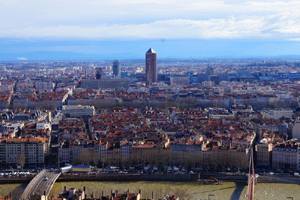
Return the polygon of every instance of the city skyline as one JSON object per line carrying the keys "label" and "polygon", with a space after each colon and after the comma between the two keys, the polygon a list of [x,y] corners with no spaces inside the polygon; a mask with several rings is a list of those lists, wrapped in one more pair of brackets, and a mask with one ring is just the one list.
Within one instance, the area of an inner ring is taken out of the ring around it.
{"label": "city skyline", "polygon": [[[25,0],[0,0],[0,199],[11,200],[47,199],[92,200],[118,199],[155,200],[216,199],[292,199],[300,195],[298,188],[300,181],[300,1],[292,0],[141,0]],[[280,183],[288,185],[285,189]]]}

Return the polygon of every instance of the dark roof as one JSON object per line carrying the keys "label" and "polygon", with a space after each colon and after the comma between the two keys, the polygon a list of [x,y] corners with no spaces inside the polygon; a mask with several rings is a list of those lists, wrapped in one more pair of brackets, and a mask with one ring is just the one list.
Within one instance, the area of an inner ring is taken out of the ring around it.
{"label": "dark roof", "polygon": [[91,168],[91,165],[79,165],[77,166],[73,166],[73,168]]}
{"label": "dark roof", "polygon": [[146,53],[156,53],[151,47]]}

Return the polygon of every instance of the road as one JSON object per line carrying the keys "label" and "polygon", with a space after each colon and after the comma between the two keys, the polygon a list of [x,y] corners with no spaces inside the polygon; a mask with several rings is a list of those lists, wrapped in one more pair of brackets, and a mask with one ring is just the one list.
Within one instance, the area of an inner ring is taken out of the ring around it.
{"label": "road", "polygon": [[[22,195],[20,199],[23,200],[30,200],[33,194],[35,196],[40,196],[44,194],[45,193],[47,197],[53,185],[57,179],[60,175],[60,172],[56,172],[51,170],[43,170],[38,174],[36,175],[28,185]],[[46,176],[48,179],[47,181],[45,178]]]}

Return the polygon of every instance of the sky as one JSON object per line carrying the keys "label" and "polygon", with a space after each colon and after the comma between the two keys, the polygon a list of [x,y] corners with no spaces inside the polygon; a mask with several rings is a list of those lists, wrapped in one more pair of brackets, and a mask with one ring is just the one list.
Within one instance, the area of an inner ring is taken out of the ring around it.
{"label": "sky", "polygon": [[112,59],[112,57],[131,58],[142,58],[149,47],[153,47],[161,58],[186,58],[193,57],[197,58],[214,57],[256,57],[290,55],[300,55],[300,1],[291,0],[204,0],[161,0],[157,1],[149,0],[11,0],[0,0],[0,59],[13,59],[17,56],[27,56],[31,59],[43,59],[47,52],[53,58],[57,55],[67,58],[74,59],[105,58]]}

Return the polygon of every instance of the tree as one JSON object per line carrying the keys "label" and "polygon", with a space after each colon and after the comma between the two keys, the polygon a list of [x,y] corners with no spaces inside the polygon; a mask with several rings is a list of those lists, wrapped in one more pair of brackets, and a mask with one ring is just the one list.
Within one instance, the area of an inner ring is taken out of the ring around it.
{"label": "tree", "polygon": [[19,167],[20,165],[22,169],[22,171],[25,164],[25,160],[26,162],[25,158],[25,154],[18,154],[16,158],[16,163]]}
{"label": "tree", "polygon": [[95,152],[94,153],[93,149],[86,149],[79,154],[73,159],[72,163],[76,165],[77,164],[85,164],[85,165],[89,164],[93,165],[97,165],[100,159],[99,155]]}

